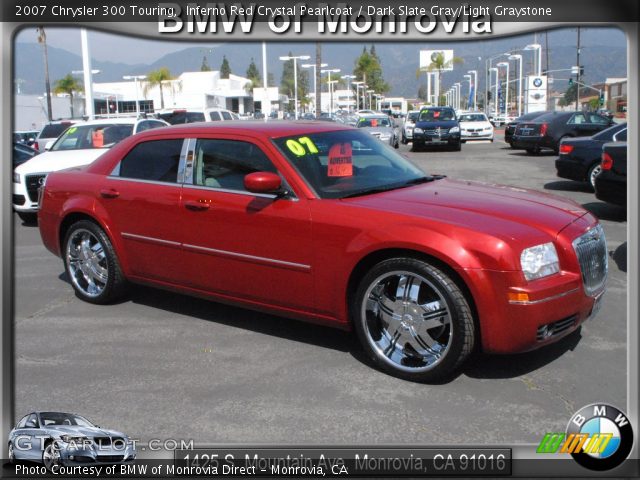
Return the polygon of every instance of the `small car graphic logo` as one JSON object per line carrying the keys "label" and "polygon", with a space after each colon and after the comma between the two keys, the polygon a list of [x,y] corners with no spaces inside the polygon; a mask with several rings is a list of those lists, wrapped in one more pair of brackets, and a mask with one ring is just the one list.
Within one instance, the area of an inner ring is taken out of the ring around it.
{"label": "small car graphic logo", "polygon": [[41,186],[43,186],[45,183],[46,176],[45,178],[44,176],[38,179],[38,184]]}
{"label": "small car graphic logo", "polygon": [[538,78],[535,78],[533,81],[533,85],[536,87],[539,87],[543,84],[542,79]]}

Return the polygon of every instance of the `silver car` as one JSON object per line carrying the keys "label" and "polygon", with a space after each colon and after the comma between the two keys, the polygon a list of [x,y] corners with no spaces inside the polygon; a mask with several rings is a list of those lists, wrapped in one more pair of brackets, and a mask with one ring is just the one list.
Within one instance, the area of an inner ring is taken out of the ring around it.
{"label": "silver car", "polygon": [[361,115],[359,118],[356,126],[367,130],[372,135],[376,137],[385,143],[387,143],[395,148],[399,148],[399,141],[395,126],[392,120],[387,115],[381,114],[377,114],[373,115]]}
{"label": "silver car", "polygon": [[50,471],[61,465],[113,464],[134,461],[136,454],[135,445],[127,435],[118,431],[101,428],[93,424],[83,417],[75,414],[58,412],[32,412],[22,418],[10,433],[8,439],[9,460],[13,463],[18,460],[26,460],[42,463]]}
{"label": "silver car", "polygon": [[420,110],[413,110],[408,112],[405,118],[402,128],[402,143],[405,144],[412,142],[413,136],[413,132],[415,124],[418,119],[420,114]]}

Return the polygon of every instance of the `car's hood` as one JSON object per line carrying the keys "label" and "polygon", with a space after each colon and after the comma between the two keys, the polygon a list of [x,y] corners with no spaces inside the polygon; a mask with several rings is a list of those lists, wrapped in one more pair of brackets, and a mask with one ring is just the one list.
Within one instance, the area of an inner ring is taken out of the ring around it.
{"label": "car's hood", "polygon": [[487,121],[475,121],[473,122],[460,122],[460,128],[462,129],[466,129],[470,128],[474,129],[481,128],[492,127],[491,123]]}
{"label": "car's hood", "polygon": [[373,133],[379,134],[390,135],[394,132],[392,127],[362,127],[363,130],[369,132],[367,133],[375,134]]}
{"label": "car's hood", "polygon": [[46,173],[84,165],[90,164],[109,149],[86,149],[58,151],[48,151],[34,157],[16,168],[16,172],[23,175],[34,173]]}
{"label": "car's hood", "polygon": [[426,122],[420,121],[416,122],[415,126],[420,128],[427,129],[431,129],[440,127],[441,128],[450,128],[456,126],[458,126],[458,122],[454,120],[450,121],[432,121]]}
{"label": "car's hood", "polygon": [[70,426],[68,425],[50,425],[45,428],[51,433],[59,435],[74,435],[90,437],[95,437],[108,436],[125,437],[124,433],[113,430],[95,427]]}
{"label": "car's hood", "polygon": [[355,204],[376,209],[421,217],[464,227],[508,238],[519,238],[524,230],[536,229],[554,238],[565,227],[588,212],[575,202],[557,196],[535,191],[513,187],[476,182],[441,179],[413,187],[403,188],[377,194],[354,197]]}

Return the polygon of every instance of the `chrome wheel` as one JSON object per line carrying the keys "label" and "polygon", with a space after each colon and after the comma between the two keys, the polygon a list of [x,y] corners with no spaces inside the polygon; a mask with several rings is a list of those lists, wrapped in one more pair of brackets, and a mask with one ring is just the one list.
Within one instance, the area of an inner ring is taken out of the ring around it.
{"label": "chrome wheel", "polygon": [[8,458],[10,463],[15,463],[15,455],[14,448],[12,443],[9,443],[8,450]]}
{"label": "chrome wheel", "polygon": [[601,163],[600,165],[599,163],[592,167],[589,173],[589,180],[592,187],[595,191],[595,185],[596,179],[600,174],[602,171]]}
{"label": "chrome wheel", "polygon": [[53,467],[60,464],[60,454],[58,449],[52,441],[45,448],[43,452],[42,460],[44,465],[47,470],[52,471]]}
{"label": "chrome wheel", "polygon": [[109,272],[107,259],[104,247],[97,237],[90,231],[86,229],[78,229],[73,231],[67,242],[66,251],[66,261],[71,280],[75,288],[79,290],[85,295],[89,297],[97,297],[103,292],[107,284]]}
{"label": "chrome wheel", "polygon": [[437,366],[449,351],[453,338],[451,308],[443,295],[435,285],[421,275],[406,271],[392,271],[377,277],[366,290],[362,304],[361,317],[367,341],[379,358],[388,365],[403,372],[418,373],[430,370]]}

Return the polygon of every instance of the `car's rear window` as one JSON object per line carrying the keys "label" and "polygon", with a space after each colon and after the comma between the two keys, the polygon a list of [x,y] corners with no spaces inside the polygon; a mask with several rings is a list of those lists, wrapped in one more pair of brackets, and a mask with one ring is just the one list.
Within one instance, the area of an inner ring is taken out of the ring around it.
{"label": "car's rear window", "polygon": [[172,112],[159,114],[159,118],[167,122],[172,125],[185,124],[185,123],[204,122],[205,120],[205,116],[203,112],[187,111],[180,110]]}
{"label": "car's rear window", "polygon": [[51,149],[53,151],[103,148],[108,148],[133,134],[133,124],[111,124],[107,123],[100,124],[73,126],[67,129],[58,139]]}
{"label": "car's rear window", "polygon": [[69,127],[74,124],[70,122],[66,123],[50,124],[45,126],[40,133],[40,137],[45,138],[56,138],[62,133]]}

